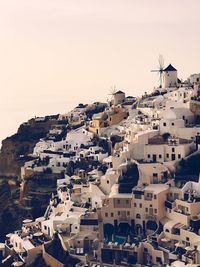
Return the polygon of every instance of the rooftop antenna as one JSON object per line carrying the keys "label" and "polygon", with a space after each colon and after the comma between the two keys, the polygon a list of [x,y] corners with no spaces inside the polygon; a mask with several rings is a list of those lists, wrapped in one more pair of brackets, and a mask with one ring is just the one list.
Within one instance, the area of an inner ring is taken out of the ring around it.
{"label": "rooftop antenna", "polygon": [[159,65],[157,70],[151,70],[151,72],[157,72],[159,74],[160,88],[162,88],[163,79],[164,65],[164,57],[161,55],[159,55],[158,61]]}

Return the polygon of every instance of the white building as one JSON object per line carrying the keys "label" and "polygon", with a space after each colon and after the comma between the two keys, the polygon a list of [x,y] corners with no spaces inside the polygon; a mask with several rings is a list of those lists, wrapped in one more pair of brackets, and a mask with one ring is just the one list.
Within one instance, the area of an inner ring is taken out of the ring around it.
{"label": "white building", "polygon": [[149,139],[149,143],[145,146],[144,160],[147,162],[160,162],[160,163],[177,160],[180,160],[193,152],[195,148],[194,143],[190,140],[183,139],[177,138],[168,138],[168,141],[163,140],[162,136],[156,136],[156,137]]}
{"label": "white building", "polygon": [[163,77],[164,81],[164,88],[175,87],[177,86],[177,70],[170,64],[169,66],[164,69],[164,73]]}
{"label": "white building", "polygon": [[114,93],[113,96],[112,104],[116,106],[119,104],[122,104],[125,100],[125,93],[121,91],[118,91]]}
{"label": "white building", "polygon": [[188,79],[191,84],[199,83],[200,81],[200,73],[196,74],[194,74],[190,75]]}

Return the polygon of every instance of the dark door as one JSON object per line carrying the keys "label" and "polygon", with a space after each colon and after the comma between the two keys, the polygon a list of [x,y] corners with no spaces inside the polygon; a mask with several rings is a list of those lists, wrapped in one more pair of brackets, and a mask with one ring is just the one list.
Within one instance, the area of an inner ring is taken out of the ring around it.
{"label": "dark door", "polygon": [[173,155],[172,153],[171,158],[172,161],[176,159],[176,155],[174,153]]}
{"label": "dark door", "polygon": [[157,157],[154,153],[153,155],[153,162],[156,162],[157,161]]}

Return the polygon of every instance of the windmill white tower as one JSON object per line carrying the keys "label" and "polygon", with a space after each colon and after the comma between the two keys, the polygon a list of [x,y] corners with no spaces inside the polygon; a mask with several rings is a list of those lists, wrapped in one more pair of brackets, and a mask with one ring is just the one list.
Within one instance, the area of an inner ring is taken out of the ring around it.
{"label": "windmill white tower", "polygon": [[115,105],[122,104],[124,102],[125,98],[125,93],[119,90],[120,91],[116,91],[116,87],[114,86],[115,87],[111,87],[111,90],[109,95],[111,95],[111,104],[117,106]]}
{"label": "windmill white tower", "polygon": [[177,79],[178,81],[177,75],[177,71],[170,63],[163,71],[164,88],[175,87],[177,86]]}

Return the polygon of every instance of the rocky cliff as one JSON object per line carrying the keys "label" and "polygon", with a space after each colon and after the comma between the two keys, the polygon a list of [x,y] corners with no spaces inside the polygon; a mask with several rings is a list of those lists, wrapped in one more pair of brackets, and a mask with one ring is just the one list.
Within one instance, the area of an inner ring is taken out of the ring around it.
{"label": "rocky cliff", "polygon": [[44,215],[44,213],[49,203],[50,198],[53,192],[55,195],[56,191],[57,179],[59,179],[63,178],[63,175],[61,174],[36,173],[32,174],[32,175],[24,177],[21,183],[20,194],[20,199],[19,206],[24,218],[27,217],[36,218]]}
{"label": "rocky cliff", "polygon": [[46,116],[44,121],[39,121],[32,119],[27,122],[22,124],[19,128],[16,134],[3,140],[0,155],[0,177],[19,177],[20,173],[20,168],[28,159],[28,154],[32,153],[33,149],[35,145],[39,140],[41,138],[45,137],[52,125],[57,124],[57,116]]}
{"label": "rocky cliff", "polygon": [[19,212],[18,206],[16,202],[19,197],[19,187],[13,184],[9,184],[7,180],[0,179],[0,184],[0,241],[4,240],[5,235],[9,232],[12,231],[16,230],[20,225],[20,219],[21,217]]}
{"label": "rocky cliff", "polygon": [[[58,120],[58,115],[55,116],[46,116],[42,121],[33,119],[19,126],[17,133],[7,138],[3,141],[0,156],[0,241],[4,239],[6,234],[20,228],[21,223],[23,219],[29,217],[34,218],[43,214],[48,204],[50,195],[56,190],[56,180],[61,177],[58,175],[39,173],[34,174],[30,177],[25,177],[25,179],[21,180],[20,173],[20,169],[30,158],[29,154],[32,153],[34,147],[40,138],[45,138],[52,126],[63,122]],[[22,183],[20,188],[20,182]],[[20,197],[20,192],[21,194],[21,200]]]}

